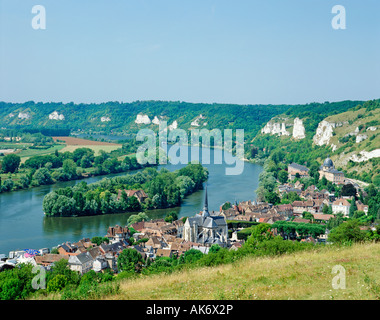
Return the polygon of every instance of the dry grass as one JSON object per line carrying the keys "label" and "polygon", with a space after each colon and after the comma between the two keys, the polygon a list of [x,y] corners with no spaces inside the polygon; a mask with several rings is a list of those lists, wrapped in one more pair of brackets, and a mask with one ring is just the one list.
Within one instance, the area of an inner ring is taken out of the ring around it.
{"label": "dry grass", "polygon": [[[234,264],[224,265],[212,268],[201,268],[179,272],[169,275],[161,275],[147,276],[136,279],[122,280],[120,287],[120,293],[116,296],[106,298],[109,299],[123,299],[146,300],[154,299],[163,300],[169,300],[184,299],[188,300],[203,299],[249,300],[254,299],[262,300],[271,299],[295,299],[299,300],[312,299],[318,300],[335,299],[379,299],[379,295],[376,291],[380,282],[380,244],[366,244],[345,248],[324,249],[320,251],[299,253],[270,258],[247,258]],[[332,289],[332,279],[337,275],[331,273],[334,265],[342,265],[346,271],[346,289]],[[366,283],[365,278],[367,274],[368,278]]]}

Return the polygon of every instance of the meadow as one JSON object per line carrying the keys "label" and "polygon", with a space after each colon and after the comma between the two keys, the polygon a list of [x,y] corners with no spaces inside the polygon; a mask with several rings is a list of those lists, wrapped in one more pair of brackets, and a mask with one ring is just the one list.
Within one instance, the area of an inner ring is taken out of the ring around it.
{"label": "meadow", "polygon": [[[264,300],[275,299],[286,300],[290,299],[303,300],[345,300],[380,299],[380,270],[378,265],[380,254],[380,243],[358,244],[348,247],[330,247],[322,248],[312,251],[304,251],[280,256],[255,258],[247,257],[241,260],[230,264],[213,267],[206,267],[186,270],[167,275],[162,274],[122,280],[120,284],[120,292],[116,295],[103,298],[107,299],[146,300],[152,299],[163,300],[239,300]],[[336,275],[331,271],[336,264],[344,267],[346,275],[346,289],[333,289],[332,284],[333,279]]]}

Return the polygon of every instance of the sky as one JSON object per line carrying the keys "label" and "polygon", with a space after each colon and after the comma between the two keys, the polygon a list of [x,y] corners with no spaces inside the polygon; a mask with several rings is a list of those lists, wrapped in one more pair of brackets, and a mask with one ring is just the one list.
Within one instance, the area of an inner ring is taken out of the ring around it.
{"label": "sky", "polygon": [[[138,100],[155,100],[215,103],[258,104],[301,104],[313,102],[352,100],[367,100],[380,98],[380,1],[376,0],[264,0],[80,0],[0,0],[0,101],[21,103],[26,101],[92,103],[111,101],[130,102]],[[46,15],[46,29],[34,29],[31,22],[38,13],[31,13],[34,5],[43,5]],[[336,4],[345,7],[346,29],[334,29],[331,22],[337,14],[331,11]]]}

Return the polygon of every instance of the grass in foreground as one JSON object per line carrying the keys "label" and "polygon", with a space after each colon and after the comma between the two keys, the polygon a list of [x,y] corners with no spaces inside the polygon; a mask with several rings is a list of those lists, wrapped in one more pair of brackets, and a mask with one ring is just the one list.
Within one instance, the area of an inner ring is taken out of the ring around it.
{"label": "grass in foreground", "polygon": [[[327,248],[311,252],[307,251],[276,257],[254,258],[246,258],[232,264],[215,267],[194,269],[175,273],[170,275],[156,275],[120,281],[120,293],[114,296],[104,297],[106,299],[124,299],[147,300],[152,299],[165,300],[184,299],[188,300],[203,299],[248,300],[255,299],[259,300],[272,299],[292,299],[303,300],[310,299],[319,300],[342,299],[380,299],[380,270],[379,266],[380,256],[380,244],[358,244],[351,247],[335,248]],[[332,268],[336,265],[344,266],[346,273],[346,289],[332,289],[332,279],[337,275],[332,273]]]}

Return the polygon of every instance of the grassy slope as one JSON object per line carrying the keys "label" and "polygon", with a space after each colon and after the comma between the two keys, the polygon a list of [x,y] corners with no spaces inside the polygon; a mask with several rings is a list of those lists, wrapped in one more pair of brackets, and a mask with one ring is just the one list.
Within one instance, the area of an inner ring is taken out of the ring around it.
{"label": "grassy slope", "polygon": [[[342,155],[335,158],[338,165],[344,166],[347,162],[350,156],[357,154],[361,151],[364,150],[368,152],[380,148],[380,139],[378,136],[380,126],[376,125],[378,129],[375,131],[366,131],[367,124],[373,121],[380,121],[380,109],[376,109],[370,112],[366,112],[364,108],[358,110],[345,112],[338,115],[331,116],[326,118],[326,121],[332,122],[334,123],[344,121],[349,121],[349,124],[334,129],[335,134],[332,138],[330,142],[336,145]],[[345,135],[355,131],[355,129],[361,125],[364,126],[360,133],[368,136],[369,138],[359,143],[340,143],[338,139],[345,136]],[[377,136],[376,137],[371,140],[369,139],[373,136]]]}
{"label": "grassy slope", "polygon": [[[131,280],[122,280],[120,288],[120,293],[116,296],[106,298],[108,299],[130,299],[143,300],[156,299],[163,300],[186,299],[233,299],[299,299],[315,299],[319,300],[334,299],[379,299],[380,270],[379,266],[380,254],[380,244],[366,244],[342,248],[328,248],[313,252],[304,252],[278,257],[256,258],[248,258],[232,264],[215,267],[195,269],[176,273],[169,275],[157,275]],[[331,272],[334,265],[342,265],[346,271],[346,290],[336,290],[332,288],[332,280],[335,275]],[[370,284],[364,281],[366,274],[371,280]],[[377,294],[375,287],[377,282]]]}

